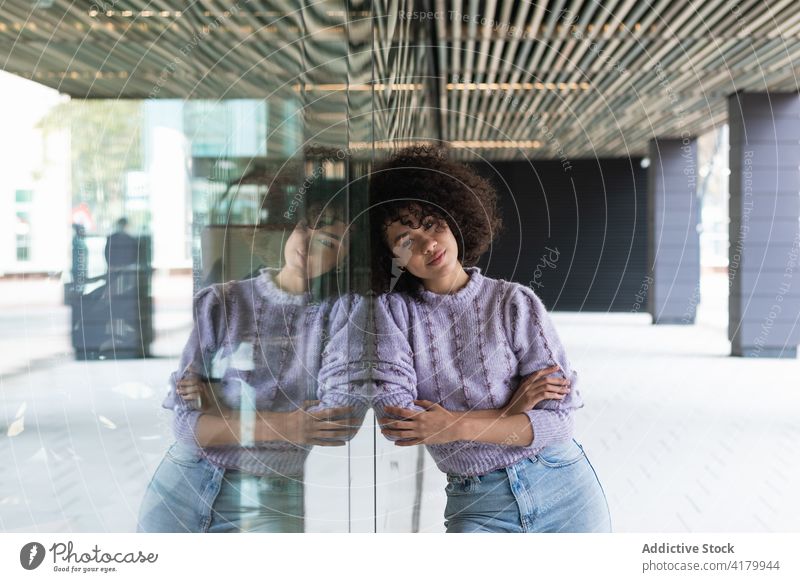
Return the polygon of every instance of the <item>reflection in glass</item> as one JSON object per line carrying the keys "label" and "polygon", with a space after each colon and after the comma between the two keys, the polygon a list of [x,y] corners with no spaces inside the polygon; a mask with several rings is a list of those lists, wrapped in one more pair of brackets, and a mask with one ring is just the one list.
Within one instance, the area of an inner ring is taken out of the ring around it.
{"label": "reflection in glass", "polygon": [[313,445],[341,446],[357,432],[362,417],[351,408],[317,402],[317,376],[336,301],[332,293],[340,266],[348,254],[348,235],[343,205],[307,194],[301,207],[285,215],[297,222],[283,244],[283,263],[280,269],[262,268],[256,277],[206,287],[194,297],[194,327],[177,370],[171,377],[172,389],[163,405],[173,410],[176,440],[159,466],[142,503],[139,526],[140,531],[231,531],[298,532],[304,531],[304,463]]}
{"label": "reflection in glass", "polygon": [[[108,63],[122,78],[97,70],[96,52],[109,28],[119,25],[120,13],[96,15],[101,39],[74,47],[81,75],[62,77],[53,71],[52,43],[43,49],[40,78],[55,90],[16,77],[4,94],[7,126],[31,141],[8,146],[7,158],[16,171],[6,175],[11,228],[6,273],[40,275],[8,283],[3,369],[8,425],[6,453],[17,462],[14,478],[3,487],[3,522],[6,529],[35,529],[43,524],[65,531],[131,531],[137,515],[128,505],[138,503],[159,462],[179,468],[163,490],[197,500],[188,513],[172,505],[173,519],[193,531],[210,525],[211,508],[227,499],[196,486],[200,451],[173,442],[171,423],[180,412],[184,429],[216,415],[238,440],[216,446],[241,465],[251,461],[295,478],[293,482],[262,480],[278,514],[302,515],[298,491],[305,491],[305,530],[314,531],[413,530],[406,500],[416,495],[418,451],[375,450],[374,432],[363,430],[344,446],[318,446],[306,441],[328,410],[350,402],[321,394],[315,374],[325,346],[349,324],[352,306],[341,298],[369,283],[369,245],[364,228],[349,236],[330,276],[311,277],[306,291],[278,284],[298,217],[325,222],[325,212],[308,210],[307,178],[321,200],[336,200],[350,221],[367,213],[367,182],[376,145],[381,150],[395,140],[430,139],[438,126],[430,105],[439,101],[418,82],[430,74],[431,49],[415,41],[427,38],[426,28],[397,19],[397,4],[355,1],[297,6],[284,2],[241,4],[224,15],[193,10],[167,22],[168,34],[129,30],[144,42],[122,43],[136,53],[129,61],[111,53]],[[256,305],[270,284],[287,294],[285,303],[275,302],[269,328],[244,335],[228,327],[235,319],[257,318]],[[259,448],[256,431],[270,414],[298,414],[305,400],[322,400],[304,409],[318,418],[293,425],[296,435],[272,418],[283,438]],[[44,10],[31,15],[26,34],[41,34],[43,18],[69,24],[85,19],[85,9],[63,5],[64,20]],[[122,216],[137,246],[137,262],[130,263],[133,245],[107,244]],[[173,378],[168,410],[162,409],[162,386],[173,371],[186,382],[187,399],[178,398]],[[198,346],[203,336],[197,329],[213,328],[213,344],[194,347],[178,362],[191,328]],[[227,500],[231,508],[253,497],[240,482]],[[39,57],[14,50],[17,73]],[[303,368],[304,380],[291,386],[280,376]],[[273,457],[264,461],[252,451],[271,447]],[[203,40],[180,52],[197,31],[203,31]],[[304,244],[315,246],[313,233]]]}

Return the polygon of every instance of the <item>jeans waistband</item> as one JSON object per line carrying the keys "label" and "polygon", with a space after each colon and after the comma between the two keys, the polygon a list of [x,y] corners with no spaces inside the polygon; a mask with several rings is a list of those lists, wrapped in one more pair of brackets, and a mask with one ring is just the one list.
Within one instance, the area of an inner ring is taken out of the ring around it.
{"label": "jeans waistband", "polygon": [[447,481],[457,483],[478,482],[482,479],[492,475],[505,475],[509,467],[513,467],[524,464],[530,461],[535,455],[530,456],[532,457],[526,457],[517,461],[506,467],[502,467],[491,472],[481,475],[474,475],[470,476],[451,473],[446,473]]}

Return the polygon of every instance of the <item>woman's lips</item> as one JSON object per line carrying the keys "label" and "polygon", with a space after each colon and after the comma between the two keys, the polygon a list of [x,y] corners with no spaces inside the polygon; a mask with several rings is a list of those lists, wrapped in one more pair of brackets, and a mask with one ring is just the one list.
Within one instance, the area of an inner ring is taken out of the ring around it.
{"label": "woman's lips", "polygon": [[428,264],[429,266],[433,266],[437,265],[441,262],[446,251],[446,249],[442,249]]}

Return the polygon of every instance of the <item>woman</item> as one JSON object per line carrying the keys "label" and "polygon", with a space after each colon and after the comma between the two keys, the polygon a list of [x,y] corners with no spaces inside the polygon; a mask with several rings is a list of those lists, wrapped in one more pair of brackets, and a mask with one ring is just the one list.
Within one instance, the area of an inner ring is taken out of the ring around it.
{"label": "woman", "polygon": [[575,373],[541,299],[528,287],[484,276],[474,264],[487,249],[500,226],[495,192],[490,184],[466,166],[449,161],[441,150],[417,146],[400,152],[375,172],[371,185],[371,222],[377,291],[385,292],[374,305],[377,336],[374,405],[385,435],[401,446],[425,445],[447,478],[446,531],[552,532],[610,531],[610,517],[603,489],[580,444],[573,439],[573,411],[583,406]]}
{"label": "woman", "polygon": [[331,297],[315,301],[311,291],[326,277],[331,277],[347,253],[347,230],[342,210],[329,205],[312,205],[285,242],[284,265],[280,270],[264,269],[258,277],[207,287],[194,298],[194,328],[181,357],[179,368],[171,377],[172,388],[163,406],[173,410],[173,427],[176,438],[155,473],[142,501],[138,530],[148,532],[300,532],[304,529],[303,466],[312,445],[342,445],[357,430],[358,422],[337,422],[353,411],[345,407],[311,406],[316,395],[317,371],[335,300]]}

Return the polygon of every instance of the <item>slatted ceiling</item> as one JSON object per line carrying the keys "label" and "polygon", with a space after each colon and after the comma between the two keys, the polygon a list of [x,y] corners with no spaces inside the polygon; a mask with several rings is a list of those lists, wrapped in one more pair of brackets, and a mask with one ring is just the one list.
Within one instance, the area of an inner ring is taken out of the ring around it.
{"label": "slatted ceiling", "polygon": [[[439,126],[445,141],[536,140],[542,145],[523,154],[537,159],[560,155],[526,111],[541,115],[569,158],[646,152],[646,142],[654,136],[678,135],[684,129],[696,135],[725,120],[724,96],[734,91],[797,90],[796,77],[800,47],[800,4],[794,0],[741,0],[735,14],[726,1],[638,0],[553,0],[549,2],[516,2],[509,0],[430,0],[429,4],[403,2],[403,10],[434,8],[446,17],[430,23],[381,14],[390,4],[377,0],[364,15],[374,17],[376,38],[374,69],[377,80],[423,85],[417,92],[386,89],[381,106],[406,111],[414,104],[439,105],[439,111],[422,110],[421,115],[376,116],[385,136],[402,139],[414,136],[423,117],[428,128]],[[224,17],[225,3],[214,0],[175,5],[171,0],[119,2],[117,12],[129,8],[136,17],[89,17],[87,5],[75,6],[68,0],[56,0],[51,8],[34,8],[25,0],[6,1],[0,14],[0,60],[10,72],[34,74],[34,79],[78,97],[147,97],[178,52],[217,17],[225,18],[220,29],[203,37],[186,60],[192,67],[178,67],[159,91],[159,97],[216,98],[264,97],[265,87],[275,88],[275,79],[308,76],[316,82],[343,83],[348,71],[335,66],[312,70],[314,63],[337,56],[344,62],[345,16],[340,3],[314,4],[300,12],[289,2],[246,2],[238,13]],[[590,89],[476,90],[447,89],[454,76],[462,83],[501,83],[590,84]],[[680,119],[670,111],[654,63],[658,61],[685,111]],[[524,155],[516,149],[485,149],[477,152],[495,159],[515,159]],[[483,15],[486,25],[449,18],[448,12]],[[496,21],[536,34],[509,35],[492,27]],[[440,77],[431,79],[424,58],[431,53]],[[181,11],[181,17],[160,17],[159,11]],[[630,72],[621,77],[612,65],[618,62]],[[302,43],[293,43],[302,30],[308,32]],[[143,18],[141,11],[150,9],[157,15]],[[430,125],[430,114],[438,115],[438,124]],[[321,113],[335,98],[321,102]],[[349,19],[357,18],[358,8],[350,10]],[[436,100],[433,104],[424,96],[428,91]]]}
{"label": "slatted ceiling", "polygon": [[792,35],[797,34],[800,30],[800,11],[797,15],[792,15],[786,20],[782,22],[778,21],[778,26],[768,32],[768,36],[775,37],[782,35]]}
{"label": "slatted ceiling", "polygon": [[[481,81],[486,82],[493,82],[493,78],[489,76],[492,72],[492,69],[496,70],[496,59],[500,57],[497,54],[495,59],[489,59],[491,53],[498,50],[502,50],[503,40],[491,40],[492,25],[488,22],[480,31],[480,41],[477,52],[475,56],[476,62],[476,69],[482,72],[481,77]],[[497,0],[487,0],[484,12],[488,14],[494,14],[497,7]],[[482,94],[477,94],[478,101],[481,101]],[[505,22],[508,21],[506,15],[505,19],[497,21]],[[500,15],[495,15],[496,19]],[[468,136],[469,140],[473,136]]]}
{"label": "slatted ceiling", "polygon": [[[440,70],[440,75],[446,79],[456,79],[461,80],[461,76],[465,76],[466,72],[462,70],[460,62],[462,48],[461,39],[461,32],[462,28],[460,25],[454,26],[449,22],[444,19],[439,20],[443,29],[441,42],[444,42],[448,35],[448,31],[452,30],[452,47],[450,51],[449,67],[445,67]],[[447,101],[446,110],[445,108],[446,115],[443,115],[444,122],[441,128],[443,141],[449,133],[449,128],[454,127],[457,119],[456,93],[445,90],[445,94]],[[460,13],[463,9],[462,0],[457,0],[454,4],[454,9]]]}
{"label": "slatted ceiling", "polygon": [[[375,12],[375,30],[374,45],[370,54],[373,61],[375,86],[369,107],[364,109],[375,119],[370,124],[377,148],[383,148],[392,143],[409,142],[413,139],[434,139],[436,124],[432,123],[430,117],[434,111],[429,100],[430,89],[424,84],[430,81],[430,58],[428,54],[430,41],[427,28],[414,21],[383,15],[384,4],[376,1],[373,5]],[[357,145],[370,147],[371,143]],[[402,9],[412,9],[411,4]],[[419,87],[412,91],[408,87]]]}
{"label": "slatted ceiling", "polygon": [[[410,60],[411,52],[407,46],[401,46],[399,50],[400,54],[398,60],[398,73],[402,75],[402,71],[406,71],[415,64]],[[399,111],[412,111],[411,106],[411,99],[414,91],[400,91],[396,94]],[[400,135],[408,136],[413,122],[413,116],[409,115],[400,115],[398,121],[398,130]]]}
{"label": "slatted ceiling", "polygon": [[[436,122],[439,131],[448,125],[448,118],[450,111],[448,104],[448,94],[446,87],[448,80],[446,71],[451,70],[448,60],[451,56],[455,60],[455,51],[445,39],[447,28],[444,19],[439,19],[434,22],[433,26],[435,33],[434,43],[436,47],[436,57],[435,61],[438,65],[438,71],[432,71],[436,76],[430,80],[434,95],[438,95],[438,103],[432,104],[439,107],[436,113],[438,118]],[[435,11],[441,14],[445,13],[450,5],[443,0],[434,0]]]}
{"label": "slatted ceiling", "polygon": [[781,0],[772,6],[768,2],[766,6],[767,10],[763,12],[759,15],[755,15],[755,21],[747,24],[755,29],[763,25],[772,27],[776,25],[775,15],[779,13],[784,9],[794,4],[796,5],[796,0]]}
{"label": "slatted ceiling", "polygon": [[[503,60],[502,68],[499,73],[498,78],[499,81],[506,81],[510,83],[516,83],[521,75],[524,62],[524,58],[514,61],[515,56],[519,52],[521,43],[518,34],[510,38],[506,45],[506,53]],[[518,7],[514,22],[515,30],[521,30],[525,24],[531,5],[528,3],[521,3]],[[495,92],[488,101],[488,107],[481,112],[489,119],[490,113],[498,111],[500,101],[501,97],[499,93]],[[478,134],[475,139],[485,139],[489,133],[489,124],[483,124],[478,129]],[[492,125],[497,122],[489,120]],[[485,99],[483,103],[487,103]]]}
{"label": "slatted ceiling", "polygon": [[[501,37],[493,42],[493,56],[486,82],[490,83],[503,82],[509,78],[509,69],[511,65],[514,50],[519,42]],[[479,96],[479,110],[478,117],[481,122],[472,124],[468,139],[473,140],[485,139],[488,130],[494,123],[489,117],[489,112],[495,110],[498,97],[496,93],[490,96],[482,93]],[[511,23],[511,13],[512,3],[504,2],[498,11],[499,15],[497,21]],[[527,5],[524,9],[518,10],[514,24],[521,27],[524,23],[524,19],[527,12]],[[484,37],[488,39],[491,33],[491,29],[487,28]]]}
{"label": "slatted ceiling", "polygon": [[[396,50],[393,55],[391,73],[391,78],[409,80],[405,76],[409,70],[413,65],[409,59],[410,49],[408,43],[399,43]],[[396,91],[392,96],[392,100],[390,103],[390,108],[396,108],[400,111],[407,111],[409,95],[411,91]],[[401,114],[397,116],[397,129],[398,135],[407,135],[409,118],[408,115]],[[395,27],[399,28],[398,34],[400,38],[409,38],[413,33],[411,26],[411,21],[407,22],[402,22]]]}
{"label": "slatted ceiling", "polygon": [[731,90],[733,90],[733,87],[731,87]]}

